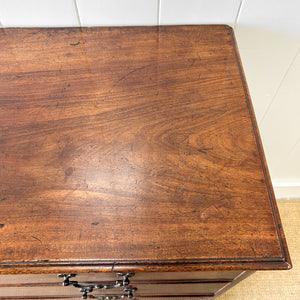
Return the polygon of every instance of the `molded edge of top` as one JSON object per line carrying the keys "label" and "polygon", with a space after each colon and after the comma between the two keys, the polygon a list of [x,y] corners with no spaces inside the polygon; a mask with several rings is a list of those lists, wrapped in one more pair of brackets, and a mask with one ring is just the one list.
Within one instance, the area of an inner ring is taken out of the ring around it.
{"label": "molded edge of top", "polygon": [[24,274],[53,273],[91,273],[124,272],[181,272],[204,271],[220,271],[243,270],[288,270],[292,268],[292,266],[290,262],[286,260],[279,260],[259,260],[255,261],[239,260],[217,261],[210,260],[204,261],[62,261],[58,262],[44,261],[27,262],[5,263],[6,262],[0,263],[0,274]]}

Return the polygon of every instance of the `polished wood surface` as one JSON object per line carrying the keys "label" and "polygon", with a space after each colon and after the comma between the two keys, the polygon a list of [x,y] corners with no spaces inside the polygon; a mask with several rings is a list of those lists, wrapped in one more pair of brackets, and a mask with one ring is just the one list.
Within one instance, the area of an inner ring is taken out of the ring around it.
{"label": "polished wood surface", "polygon": [[164,26],[159,27],[37,29],[1,29],[0,40],[0,180],[1,187],[0,209],[0,273],[61,272],[71,270],[82,272],[127,270],[140,271],[255,269],[283,269],[291,266],[251,104],[231,28],[227,26]]}

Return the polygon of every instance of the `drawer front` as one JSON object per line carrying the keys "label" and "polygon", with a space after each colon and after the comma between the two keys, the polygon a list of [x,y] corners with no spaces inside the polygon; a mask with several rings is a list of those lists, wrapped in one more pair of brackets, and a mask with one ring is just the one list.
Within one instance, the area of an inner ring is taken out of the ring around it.
{"label": "drawer front", "polygon": [[[188,284],[184,283],[185,284],[144,284],[134,285],[138,289],[133,293],[135,297],[168,296],[172,296],[180,295],[184,296],[197,295],[202,295],[211,296],[219,290],[224,287],[225,283],[192,283]],[[4,297],[8,297],[41,296],[81,296],[80,290],[73,287],[20,287],[16,288],[10,287],[11,288],[0,289],[0,299]],[[97,295],[101,296],[110,295],[120,295],[127,294],[120,288],[110,290],[95,290],[88,295]]]}
{"label": "drawer front", "polygon": [[[183,279],[198,280],[232,280],[236,277],[242,272],[238,271],[208,271],[206,272],[159,272],[137,273],[129,280],[133,281],[156,280],[179,280]],[[52,283],[62,283],[63,279],[57,277],[57,274],[19,274],[17,275],[0,275],[0,287],[9,285],[14,284],[21,284]],[[90,273],[86,274],[82,273],[76,275],[75,280],[79,282],[93,282],[110,281],[114,281],[120,279],[115,273]]]}
{"label": "drawer front", "polygon": [[[211,296],[226,285],[227,283],[222,282],[218,283],[183,283],[163,284],[165,283],[157,284],[138,284],[132,286],[138,289],[133,292],[134,297],[168,296],[177,295],[187,296],[192,295],[202,295]],[[81,296],[82,294],[79,289],[72,286],[44,286],[29,287],[25,287],[21,286],[17,287],[12,287],[0,288],[0,299],[4,297],[27,297],[31,296],[35,297],[40,296]],[[110,295],[127,295],[124,291],[124,287],[118,287],[120,288],[108,289],[96,289],[88,295],[97,295],[101,296]]]}
{"label": "drawer front", "polygon": [[[132,292],[136,298],[174,296],[178,295],[185,296],[211,296],[229,283],[241,273],[239,272],[167,272],[160,273],[138,273],[130,277],[130,286],[136,287],[137,291]],[[33,274],[29,275],[0,275],[0,299],[5,299],[11,297],[26,297],[26,299],[34,298],[39,296],[46,297],[63,297],[72,298],[81,297],[82,293],[78,287],[73,287],[71,282],[67,287],[62,285],[64,278],[60,278],[55,274]],[[70,281],[75,281],[82,285],[94,285],[98,284],[113,285],[116,281],[122,279],[114,273],[97,273],[92,274],[79,274],[69,279]],[[94,288],[92,292],[88,292],[88,295],[125,295],[124,286],[110,289],[98,289]]]}

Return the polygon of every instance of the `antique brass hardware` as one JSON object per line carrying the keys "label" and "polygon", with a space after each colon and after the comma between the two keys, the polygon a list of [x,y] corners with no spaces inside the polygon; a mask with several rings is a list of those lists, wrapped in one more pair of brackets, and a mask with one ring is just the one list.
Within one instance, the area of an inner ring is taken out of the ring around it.
{"label": "antique brass hardware", "polygon": [[[76,274],[58,274],[58,277],[62,277],[63,281],[62,285],[67,286],[71,285],[74,287],[79,288],[79,290],[82,294],[82,298],[85,299],[89,298],[94,297],[93,295],[89,295],[87,294],[93,292],[94,289],[111,289],[129,285],[130,283],[130,277],[134,276],[134,273],[116,273],[116,275],[124,278],[121,280],[116,280],[115,284],[106,284],[102,283],[94,284],[81,284],[74,280],[69,280],[72,278],[76,277]],[[125,288],[124,291],[128,293],[127,294],[121,295],[102,296],[105,297],[102,299],[112,299],[127,298],[131,298],[132,296],[132,291],[136,290],[136,288],[128,288],[130,289]],[[112,298],[107,298],[107,297],[111,297]],[[101,295],[99,299],[101,299]]]}

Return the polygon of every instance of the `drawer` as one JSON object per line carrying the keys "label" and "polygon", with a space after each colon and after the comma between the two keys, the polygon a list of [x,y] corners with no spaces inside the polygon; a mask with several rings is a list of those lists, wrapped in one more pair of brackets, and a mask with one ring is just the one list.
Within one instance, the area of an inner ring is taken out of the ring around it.
{"label": "drawer", "polygon": [[[214,283],[179,283],[175,282],[172,284],[167,284],[163,283],[157,284],[136,284],[131,286],[138,288],[133,293],[135,297],[167,296],[183,295],[187,296],[192,295],[212,295],[222,288],[227,284],[226,282]],[[0,288],[0,300],[4,297],[39,296],[80,296],[81,294],[78,288],[71,286],[45,286],[41,285],[33,287],[32,286],[26,287],[22,286],[16,287],[12,287]],[[97,295],[101,296],[110,295],[121,295],[127,293],[123,291],[124,287],[118,287],[120,288],[108,289],[96,289],[88,295]]]}
{"label": "drawer", "polygon": [[[239,275],[242,271],[208,271],[206,272],[159,272],[137,273],[132,277],[130,278],[131,282],[150,280],[179,280],[183,279],[194,280],[202,280],[207,281],[214,280],[219,281],[232,280]],[[57,277],[57,274],[19,274],[17,275],[0,275],[0,286],[6,286],[16,284],[20,284],[24,285],[28,284],[45,283],[49,284],[52,283],[62,283],[63,279]],[[120,279],[115,273],[82,273],[76,275],[75,280],[79,282],[89,282],[110,281],[114,281]]]}
{"label": "drawer", "polygon": [[[241,272],[186,272],[138,273],[130,277],[130,285],[138,289],[133,293],[135,297],[139,298],[152,297],[167,297],[179,295],[184,296],[211,296],[221,289],[237,277]],[[66,286],[62,286],[63,278],[59,278],[56,274],[33,274],[29,275],[0,275],[0,299],[5,299],[8,297],[26,297],[26,299],[41,297],[45,298],[54,297],[72,297],[81,297],[82,294],[79,289],[70,285]],[[106,284],[114,284],[116,280],[123,279],[114,273],[96,273],[92,274],[79,274],[69,280],[76,281],[82,285],[93,285],[101,283]],[[110,289],[96,289],[91,293],[87,294],[106,295],[120,295],[125,294],[122,287]]]}

